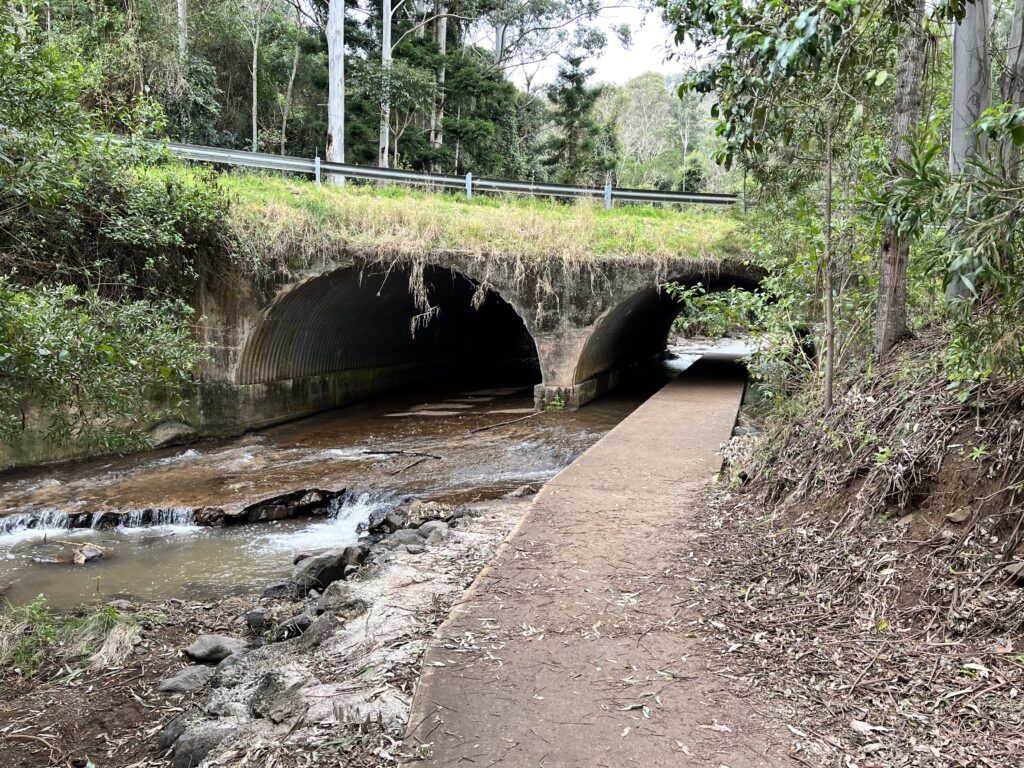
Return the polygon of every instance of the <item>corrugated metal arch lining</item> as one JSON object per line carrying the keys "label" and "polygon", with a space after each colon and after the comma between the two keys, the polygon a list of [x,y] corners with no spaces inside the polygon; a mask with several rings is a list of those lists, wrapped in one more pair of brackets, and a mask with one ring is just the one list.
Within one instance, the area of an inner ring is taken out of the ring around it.
{"label": "corrugated metal arch lining", "polygon": [[[250,337],[240,361],[235,382],[248,384],[305,377],[352,369],[383,367],[463,354],[481,339],[483,319],[469,304],[475,286],[461,274],[443,268],[427,268],[424,279],[430,287],[431,303],[442,308],[439,315],[413,336],[409,321],[419,312],[410,295],[408,270],[395,269],[384,272],[362,272],[353,266],[305,281],[277,298]],[[511,307],[502,301],[500,309],[514,316],[506,322],[522,322]]]}
{"label": "corrugated metal arch lining", "polygon": [[[584,346],[574,374],[573,383],[581,383],[606,371],[649,358],[664,350],[672,323],[683,307],[664,292],[653,287],[638,292],[617,305],[602,318]],[[682,279],[677,282],[685,284],[703,283],[709,291],[725,290],[733,286],[748,290],[755,290],[757,283],[746,277],[722,273],[711,277]]]}

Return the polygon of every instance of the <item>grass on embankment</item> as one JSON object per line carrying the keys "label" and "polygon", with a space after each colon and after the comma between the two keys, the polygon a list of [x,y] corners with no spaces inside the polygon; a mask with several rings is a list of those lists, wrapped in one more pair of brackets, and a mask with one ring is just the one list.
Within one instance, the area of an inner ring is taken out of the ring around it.
{"label": "grass on embankment", "polygon": [[131,651],[141,632],[136,617],[123,615],[111,606],[97,608],[78,614],[54,613],[47,605],[45,598],[41,595],[31,603],[17,607],[0,602],[0,679],[9,674],[28,678],[44,667],[63,668],[74,677],[73,664],[77,667],[83,663],[93,668],[119,664]]}
{"label": "grass on embankment", "polygon": [[741,256],[738,218],[731,209],[700,206],[689,208],[623,205],[606,212],[599,201],[560,202],[547,199],[476,195],[471,202],[456,194],[377,185],[316,186],[307,181],[255,174],[222,175],[220,182],[232,201],[230,219],[234,234],[251,254],[296,267],[336,255],[342,250],[373,253],[384,256],[418,258],[431,253],[456,253],[526,262],[556,258],[575,263],[596,259],[637,258],[660,260],[671,258],[717,259]]}

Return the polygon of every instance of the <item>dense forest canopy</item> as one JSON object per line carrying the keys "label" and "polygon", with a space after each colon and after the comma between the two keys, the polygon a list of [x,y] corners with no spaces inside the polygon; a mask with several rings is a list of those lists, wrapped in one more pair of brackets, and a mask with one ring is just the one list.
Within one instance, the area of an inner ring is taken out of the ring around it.
{"label": "dense forest canopy", "polygon": [[[601,5],[591,0],[510,2],[506,0],[427,3],[249,0],[240,3],[155,0],[89,3],[61,0],[52,3],[11,7],[12,20],[70,52],[83,71],[81,102],[110,132],[137,130],[136,114],[156,110],[161,116],[152,133],[185,142],[304,156],[330,156],[335,146],[345,162],[523,179],[625,184],[693,191],[711,182],[727,188],[735,179],[710,172],[709,152],[713,149],[708,104],[691,98],[682,109],[674,96],[681,74],[651,73],[621,86],[593,83],[590,63],[605,47],[608,32],[597,23]],[[391,14],[389,56],[383,56],[383,13]],[[330,115],[339,109],[344,141],[334,141]],[[540,67],[559,70],[552,83],[537,81]],[[635,115],[652,134],[646,141],[626,115]],[[387,124],[386,143],[379,128],[384,118]],[[613,32],[628,41],[628,29]]]}

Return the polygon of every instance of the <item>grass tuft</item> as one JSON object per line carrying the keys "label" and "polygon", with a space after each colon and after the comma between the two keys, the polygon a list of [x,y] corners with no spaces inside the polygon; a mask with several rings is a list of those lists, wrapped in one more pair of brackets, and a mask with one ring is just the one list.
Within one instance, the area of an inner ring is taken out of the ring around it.
{"label": "grass tuft", "polygon": [[0,676],[11,673],[24,677],[31,677],[49,665],[60,665],[86,660],[91,668],[97,668],[118,665],[129,655],[141,631],[134,617],[121,615],[112,607],[99,608],[80,615],[55,614],[48,607],[44,596],[40,595],[28,605],[0,607]]}

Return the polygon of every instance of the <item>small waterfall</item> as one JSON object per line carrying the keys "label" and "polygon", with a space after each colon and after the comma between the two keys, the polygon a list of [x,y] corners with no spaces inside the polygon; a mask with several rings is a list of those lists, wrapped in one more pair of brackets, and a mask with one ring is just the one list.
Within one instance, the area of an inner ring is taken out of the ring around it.
{"label": "small waterfall", "polygon": [[70,529],[72,525],[72,518],[68,513],[52,510],[47,510],[42,512],[22,513],[0,517],[0,535],[6,535],[20,532],[25,530],[42,529]]}
{"label": "small waterfall", "polygon": [[394,506],[397,502],[394,493],[386,491],[358,492],[348,490],[330,499],[328,506],[327,519],[332,521],[352,519],[365,521],[375,511],[382,508]]}
{"label": "small waterfall", "polygon": [[195,515],[194,510],[190,508],[151,508],[124,512],[106,512],[93,514],[91,528],[100,529],[118,527],[133,529],[156,526],[181,525],[194,525]]}

